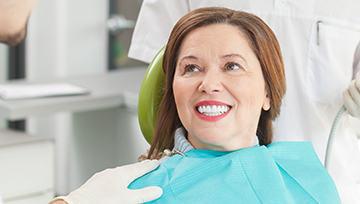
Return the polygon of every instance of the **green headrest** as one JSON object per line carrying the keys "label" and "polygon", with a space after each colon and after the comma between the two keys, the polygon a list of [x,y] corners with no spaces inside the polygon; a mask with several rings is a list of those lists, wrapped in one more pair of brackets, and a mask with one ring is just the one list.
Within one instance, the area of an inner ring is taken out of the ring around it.
{"label": "green headrest", "polygon": [[162,70],[162,63],[165,47],[163,47],[158,53],[153,60],[149,66],[142,83],[139,94],[138,103],[138,114],[139,124],[143,135],[147,141],[147,142],[151,144],[154,134],[156,118],[159,105],[163,96],[163,92],[162,94],[165,79],[165,75]]}

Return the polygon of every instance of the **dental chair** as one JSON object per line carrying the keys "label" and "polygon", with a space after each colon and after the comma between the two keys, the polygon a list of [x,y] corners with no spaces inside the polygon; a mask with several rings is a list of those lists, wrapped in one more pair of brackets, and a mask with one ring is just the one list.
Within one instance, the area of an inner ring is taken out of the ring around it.
{"label": "dental chair", "polygon": [[162,63],[163,55],[165,50],[164,46],[158,53],[150,64],[143,80],[139,94],[138,105],[138,112],[139,124],[144,137],[150,145],[152,141],[154,134],[156,118],[159,105],[163,96],[162,92],[165,79],[165,76],[162,70]]}

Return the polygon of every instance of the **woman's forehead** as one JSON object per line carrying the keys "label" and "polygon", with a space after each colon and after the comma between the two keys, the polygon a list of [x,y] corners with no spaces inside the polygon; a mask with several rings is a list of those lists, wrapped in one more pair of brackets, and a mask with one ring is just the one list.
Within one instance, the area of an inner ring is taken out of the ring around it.
{"label": "woman's forehead", "polygon": [[184,39],[180,47],[179,52],[178,59],[186,58],[190,59],[209,56],[210,57],[214,57],[223,58],[227,56],[232,56],[239,55],[245,58],[250,57],[250,55],[254,55],[246,37],[238,28],[232,25],[224,24],[215,24],[193,29]]}
{"label": "woman's forehead", "polygon": [[211,25],[200,27],[193,30],[187,34],[181,44],[180,48],[187,48],[194,49],[200,46],[210,47],[214,45],[214,48],[220,48],[219,45],[225,45],[229,48],[238,46],[239,45],[245,46],[249,46],[247,37],[236,27],[232,25],[224,24],[215,24]]}

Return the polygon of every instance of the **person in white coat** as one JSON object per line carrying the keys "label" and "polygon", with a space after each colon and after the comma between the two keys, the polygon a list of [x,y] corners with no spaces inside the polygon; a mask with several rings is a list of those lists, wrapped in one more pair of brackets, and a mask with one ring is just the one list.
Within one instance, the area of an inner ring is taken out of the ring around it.
{"label": "person in white coat", "polygon": [[285,65],[286,81],[288,88],[280,115],[274,126],[274,141],[311,141],[320,159],[324,162],[327,142],[332,123],[340,107],[344,104],[348,111],[343,117],[335,139],[330,161],[329,171],[335,181],[343,203],[360,203],[360,156],[356,133],[349,120],[353,117],[360,117],[360,60],[360,1],[348,0],[340,3],[336,0],[259,0],[255,1],[245,0],[179,0],[175,1],[167,0],[144,0],[136,24],[128,56],[135,59],[149,63],[157,53],[166,43],[171,30],[179,18],[195,8],[214,6],[220,6],[249,12],[261,17],[273,30],[278,38],[284,58]]}

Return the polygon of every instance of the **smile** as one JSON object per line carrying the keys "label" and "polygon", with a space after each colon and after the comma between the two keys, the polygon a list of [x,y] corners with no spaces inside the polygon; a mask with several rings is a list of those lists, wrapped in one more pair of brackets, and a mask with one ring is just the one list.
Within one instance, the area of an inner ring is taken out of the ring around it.
{"label": "smile", "polygon": [[228,104],[219,101],[209,100],[205,100],[207,101],[202,101],[196,104],[194,108],[195,114],[201,119],[206,121],[213,122],[218,121],[227,116],[232,109],[232,108],[233,107]]}
{"label": "smile", "polygon": [[203,105],[201,106],[197,106],[196,109],[198,112],[204,115],[209,116],[218,116],[224,114],[230,110],[231,108],[230,106],[224,105],[211,105],[213,106],[207,105]]}

